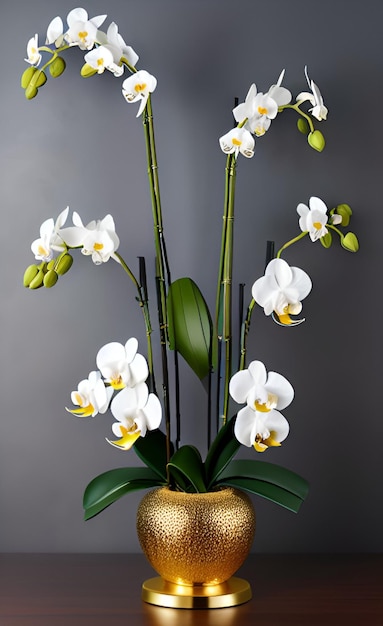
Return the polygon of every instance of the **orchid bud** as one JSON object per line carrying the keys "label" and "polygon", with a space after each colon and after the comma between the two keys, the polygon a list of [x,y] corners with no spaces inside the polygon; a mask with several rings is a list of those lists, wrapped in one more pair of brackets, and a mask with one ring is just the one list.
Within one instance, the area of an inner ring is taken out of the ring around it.
{"label": "orchid bud", "polygon": [[43,282],[43,283],[46,288],[50,288],[54,286],[56,283],[58,279],[58,274],[52,269],[47,272],[44,277]]}
{"label": "orchid bud", "polygon": [[332,236],[331,232],[327,232],[325,235],[320,238],[320,241],[323,246],[323,247],[327,249],[331,247],[332,241]]}
{"label": "orchid bud", "polygon": [[49,66],[49,70],[52,77],[55,78],[60,76],[64,71],[66,67],[66,63],[64,59],[63,58],[58,56],[52,62]]}
{"label": "orchid bud", "polygon": [[73,263],[73,258],[69,253],[65,253],[58,258],[55,267],[55,271],[56,271],[58,275],[62,275],[66,273],[71,267]]}
{"label": "orchid bud", "polygon": [[87,63],[85,63],[82,67],[80,72],[82,77],[86,78],[92,76],[97,73],[97,70],[92,67]]}
{"label": "orchid bud", "polygon": [[297,127],[299,131],[300,132],[305,135],[308,135],[309,131],[309,126],[307,122],[304,118],[300,117],[299,117],[297,121]]}
{"label": "orchid bud", "polygon": [[21,87],[26,90],[30,83],[32,78],[37,70],[37,68],[33,66],[31,66],[26,69],[23,73],[21,79]]}
{"label": "orchid bud", "polygon": [[38,273],[36,275],[30,283],[29,286],[30,289],[35,289],[40,288],[43,284],[44,278],[44,274],[45,276],[43,269],[39,269]]}
{"label": "orchid bud", "polygon": [[308,142],[310,146],[314,149],[319,152],[322,152],[325,146],[325,140],[323,134],[318,130],[314,130],[314,131],[309,133],[308,136]]}
{"label": "orchid bud", "polygon": [[47,79],[45,72],[41,70],[37,70],[34,75],[33,78],[33,85],[38,88],[42,86],[46,83]]}
{"label": "orchid bud", "polygon": [[25,270],[23,280],[24,287],[29,287],[30,284],[34,278],[35,278],[39,271],[38,266],[34,264],[32,264]]}
{"label": "orchid bud", "polygon": [[342,247],[349,251],[353,252],[357,252],[359,248],[359,243],[357,238],[355,234],[351,232],[349,232],[342,238],[341,243]]}
{"label": "orchid bud", "polygon": [[352,214],[352,210],[349,205],[345,204],[340,204],[334,209],[334,213],[335,213],[341,216],[342,220],[341,225],[344,226],[348,226]]}
{"label": "orchid bud", "polygon": [[29,84],[25,91],[25,96],[28,100],[32,99],[37,95],[38,91],[38,89],[34,86],[30,84]]}

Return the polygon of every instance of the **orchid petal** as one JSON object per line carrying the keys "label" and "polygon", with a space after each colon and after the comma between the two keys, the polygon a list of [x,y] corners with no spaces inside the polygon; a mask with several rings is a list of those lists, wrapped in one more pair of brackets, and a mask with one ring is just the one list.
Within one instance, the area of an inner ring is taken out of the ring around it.
{"label": "orchid petal", "polygon": [[55,42],[60,37],[63,35],[63,21],[59,15],[52,20],[48,26],[47,31],[45,44],[49,45]]}

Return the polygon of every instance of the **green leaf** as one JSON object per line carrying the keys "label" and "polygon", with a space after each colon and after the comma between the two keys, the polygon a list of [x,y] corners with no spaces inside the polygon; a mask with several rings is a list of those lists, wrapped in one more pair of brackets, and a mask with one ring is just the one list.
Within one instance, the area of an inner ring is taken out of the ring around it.
{"label": "green leaf", "polygon": [[205,481],[204,467],[201,456],[197,448],[189,445],[185,445],[175,452],[168,465],[170,474],[181,488],[185,491],[192,491],[200,493],[204,493],[207,491]]}
{"label": "green leaf", "polygon": [[98,514],[121,497],[130,492],[137,490],[149,488],[163,485],[163,481],[159,480],[158,476],[150,468],[121,468],[110,470],[94,478],[88,485],[85,490],[83,499],[84,517],[86,521]]}
{"label": "green leaf", "polygon": [[[161,430],[157,429],[151,431],[147,431],[145,437],[139,437],[133,446],[135,451],[144,464],[150,468],[162,479],[166,481],[167,479],[167,472],[166,467],[167,463],[166,440],[165,434]],[[170,456],[172,455],[174,450],[172,445],[170,442]]]}
{"label": "green leaf", "polygon": [[181,278],[172,283],[169,288],[167,303],[168,317],[169,346],[171,350],[177,350],[201,380],[207,376],[210,370],[210,351],[212,322],[209,311],[205,301],[197,285],[189,278]]}
{"label": "green leaf", "polygon": [[269,483],[283,489],[304,500],[307,495],[309,487],[308,482],[298,474],[288,469],[272,463],[252,459],[248,460],[234,460],[228,465],[222,475],[220,480],[234,477],[237,478],[245,478],[254,479]]}
{"label": "green leaf", "polygon": [[288,491],[270,483],[251,478],[236,478],[227,478],[219,481],[219,484],[241,489],[248,492],[258,495],[294,512],[297,513],[303,501],[302,499]]}
{"label": "green leaf", "polygon": [[209,489],[213,486],[217,479],[217,478],[231,460],[238,450],[241,444],[239,443],[234,434],[234,430],[235,416],[226,422],[226,423],[219,431],[211,445],[205,461],[205,467],[207,484]]}

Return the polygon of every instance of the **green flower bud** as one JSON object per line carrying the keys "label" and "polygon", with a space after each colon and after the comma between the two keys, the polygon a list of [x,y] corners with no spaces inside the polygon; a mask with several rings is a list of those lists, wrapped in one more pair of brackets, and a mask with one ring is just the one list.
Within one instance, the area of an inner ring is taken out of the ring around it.
{"label": "green flower bud", "polygon": [[297,119],[297,127],[299,131],[300,132],[305,135],[308,135],[309,131],[309,126],[306,119],[305,119],[301,117]]}
{"label": "green flower bud", "polygon": [[30,283],[29,286],[30,289],[35,289],[39,288],[43,285],[44,277],[44,273],[43,269],[40,269],[36,275]]}
{"label": "green flower bud", "polygon": [[66,254],[61,255],[58,258],[55,267],[55,271],[56,271],[58,275],[62,275],[66,273],[71,267],[73,263],[73,257],[68,253],[64,253]]}
{"label": "green flower bud", "polygon": [[33,85],[38,88],[42,86],[46,83],[47,79],[45,72],[41,70],[36,70],[38,71],[34,74],[33,81]]}
{"label": "green flower bud", "polygon": [[89,65],[90,64],[85,63],[81,69],[81,76],[85,78],[92,76],[97,73],[97,70],[96,70]]}
{"label": "green flower bud", "polygon": [[24,287],[29,287],[30,284],[34,278],[35,278],[39,271],[37,265],[33,264],[26,268],[24,275],[23,280]]}
{"label": "green flower bud", "polygon": [[37,70],[37,68],[33,66],[31,66],[26,69],[23,73],[21,79],[21,86],[24,90],[25,89],[29,86],[30,83],[32,78]]}
{"label": "green flower bud", "polygon": [[54,286],[56,283],[58,279],[58,274],[52,269],[47,272],[44,277],[43,282],[43,283],[46,288],[50,288]]}
{"label": "green flower bud", "polygon": [[47,271],[54,269],[55,263],[56,263],[56,259],[51,259],[53,260],[49,261],[46,267]]}
{"label": "green flower bud", "polygon": [[348,226],[350,221],[350,218],[352,214],[352,210],[349,205],[345,204],[339,204],[331,213],[331,214],[334,212],[342,217],[342,220],[341,225],[344,226]]}
{"label": "green flower bud", "polygon": [[351,232],[349,232],[342,238],[341,243],[342,247],[349,251],[353,252],[357,252],[359,248],[359,243],[357,238],[355,234]]}
{"label": "green flower bud", "polygon": [[38,91],[38,89],[34,86],[30,84],[29,84],[25,91],[25,96],[28,100],[32,99],[37,95]]}
{"label": "green flower bud", "polygon": [[59,77],[64,71],[66,67],[66,63],[64,59],[61,57],[56,57],[56,59],[49,65],[49,69],[50,73],[53,78]]}
{"label": "green flower bud", "polygon": [[322,152],[325,146],[325,140],[323,134],[318,130],[314,130],[314,131],[309,133],[308,136],[308,142],[310,146],[314,149],[319,152]]}
{"label": "green flower bud", "polygon": [[330,248],[330,247],[332,243],[332,236],[331,232],[327,232],[324,236],[320,238],[320,241],[324,248]]}

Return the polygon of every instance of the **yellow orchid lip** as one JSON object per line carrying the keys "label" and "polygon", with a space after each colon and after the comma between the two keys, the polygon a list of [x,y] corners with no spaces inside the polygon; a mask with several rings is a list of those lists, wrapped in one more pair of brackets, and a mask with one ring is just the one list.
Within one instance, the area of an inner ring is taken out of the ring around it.
{"label": "yellow orchid lip", "polygon": [[127,428],[122,425],[121,424],[120,429],[123,436],[117,440],[109,440],[107,437],[106,440],[113,446],[125,450],[130,450],[134,444],[136,440],[140,437],[141,433],[139,430],[133,432],[129,432]]}
{"label": "yellow orchid lip", "polygon": [[287,327],[293,327],[305,322],[305,318],[300,318],[295,320],[291,318],[289,314],[278,314],[274,311],[271,316],[274,322],[280,325]]}
{"label": "yellow orchid lip", "polygon": [[71,413],[80,417],[87,417],[92,415],[94,411],[94,405],[90,404],[84,407],[80,407],[77,409],[70,409],[66,408],[67,411]]}

